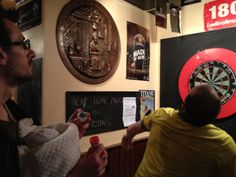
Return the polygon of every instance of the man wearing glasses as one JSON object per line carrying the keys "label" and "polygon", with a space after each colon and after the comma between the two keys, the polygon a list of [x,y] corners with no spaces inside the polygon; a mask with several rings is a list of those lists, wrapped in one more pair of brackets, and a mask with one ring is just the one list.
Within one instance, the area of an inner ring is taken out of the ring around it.
{"label": "man wearing glasses", "polygon": [[[33,79],[33,59],[35,56],[35,52],[30,47],[30,41],[24,38],[22,33],[7,13],[0,7],[0,176],[9,177],[19,177],[20,175],[18,151],[19,140],[18,125],[19,120],[28,116],[23,111],[19,109],[17,105],[10,99],[15,89],[20,84]],[[107,153],[102,145],[98,145],[98,147],[95,151],[91,151],[86,154],[86,156],[80,158],[72,170],[68,173],[68,177],[90,177],[100,176],[104,173],[107,160],[101,160],[101,157],[107,157]],[[35,176],[32,171],[31,177]]]}

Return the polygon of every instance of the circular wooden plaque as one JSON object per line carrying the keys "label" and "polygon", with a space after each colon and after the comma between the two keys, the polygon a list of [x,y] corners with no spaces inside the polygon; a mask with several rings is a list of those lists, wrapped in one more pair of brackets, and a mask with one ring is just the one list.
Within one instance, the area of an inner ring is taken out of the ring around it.
{"label": "circular wooden plaque", "polygon": [[112,76],[117,68],[119,62],[120,48],[120,40],[118,31],[115,22],[107,10],[99,3],[93,0],[72,0],[64,6],[60,13],[57,21],[56,32],[57,45],[60,56],[67,69],[80,81],[91,84],[96,84],[104,82]]}

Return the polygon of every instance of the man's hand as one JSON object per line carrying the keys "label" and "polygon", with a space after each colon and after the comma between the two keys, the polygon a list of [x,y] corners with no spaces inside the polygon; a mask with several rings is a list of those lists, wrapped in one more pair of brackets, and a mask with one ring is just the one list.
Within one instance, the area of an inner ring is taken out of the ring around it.
{"label": "man's hand", "polygon": [[74,168],[71,171],[68,176],[69,177],[98,177],[102,175],[105,171],[105,168],[108,162],[108,156],[107,152],[104,147],[104,146],[100,144],[101,145],[96,146],[96,149],[92,148],[90,148],[86,154],[82,156],[81,157]]}
{"label": "man's hand", "polygon": [[124,148],[126,150],[131,150],[132,149],[133,141],[132,142],[133,138],[132,136],[128,136],[127,132],[125,135],[124,133],[122,140],[121,145],[122,143],[122,148]]}
{"label": "man's hand", "polygon": [[69,120],[69,122],[76,124],[78,128],[79,132],[80,138],[83,137],[86,131],[89,127],[91,122],[91,118],[90,113],[86,112],[83,112],[83,110],[79,108],[80,109],[76,109],[72,114]]}
{"label": "man's hand", "polygon": [[134,136],[147,130],[141,125],[143,124],[142,121],[139,121],[135,123],[130,125],[127,129],[127,131],[125,135],[123,136],[122,141],[121,143],[123,148],[127,150],[133,149],[132,148],[133,141],[132,141]]}

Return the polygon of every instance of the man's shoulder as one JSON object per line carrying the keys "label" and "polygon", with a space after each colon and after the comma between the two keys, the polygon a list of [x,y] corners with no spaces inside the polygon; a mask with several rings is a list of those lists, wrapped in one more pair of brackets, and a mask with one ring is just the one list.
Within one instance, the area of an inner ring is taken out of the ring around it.
{"label": "man's shoulder", "polygon": [[221,143],[219,144],[226,145],[233,145],[235,148],[236,151],[236,145],[234,140],[231,136],[230,134],[229,134],[224,130],[220,128],[219,127],[212,124],[210,124],[205,127],[208,127],[208,131],[207,131],[211,137],[213,137]]}
{"label": "man's shoulder", "polygon": [[163,107],[156,109],[152,114],[152,116],[151,114],[152,119],[159,120],[167,120],[168,118],[177,117],[178,115],[178,110],[175,109],[170,107]]}
{"label": "man's shoulder", "polygon": [[175,109],[170,107],[162,107],[156,110],[158,114],[169,115],[170,116],[174,114],[178,113],[178,110]]}

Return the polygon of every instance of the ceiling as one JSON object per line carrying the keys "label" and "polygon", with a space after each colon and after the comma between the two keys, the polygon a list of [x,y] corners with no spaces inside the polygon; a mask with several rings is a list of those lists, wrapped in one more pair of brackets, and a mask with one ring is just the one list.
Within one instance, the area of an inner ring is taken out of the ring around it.
{"label": "ceiling", "polygon": [[[155,2],[156,0],[123,0],[145,11],[155,14]],[[181,6],[180,3],[181,5],[181,0],[157,0],[158,1],[166,1],[170,4],[173,4],[179,7]]]}
{"label": "ceiling", "polygon": [[[181,5],[181,0],[123,0],[145,11],[155,14],[155,1],[167,1],[169,5],[170,4],[173,4],[179,7],[181,6],[180,3]],[[32,0],[14,0],[16,3],[21,4],[23,3],[24,5],[27,1],[28,2]],[[167,12],[168,14],[168,9]]]}
{"label": "ceiling", "polygon": [[147,11],[151,10],[155,8],[155,0],[123,0],[131,4],[136,6],[141,9]]}

